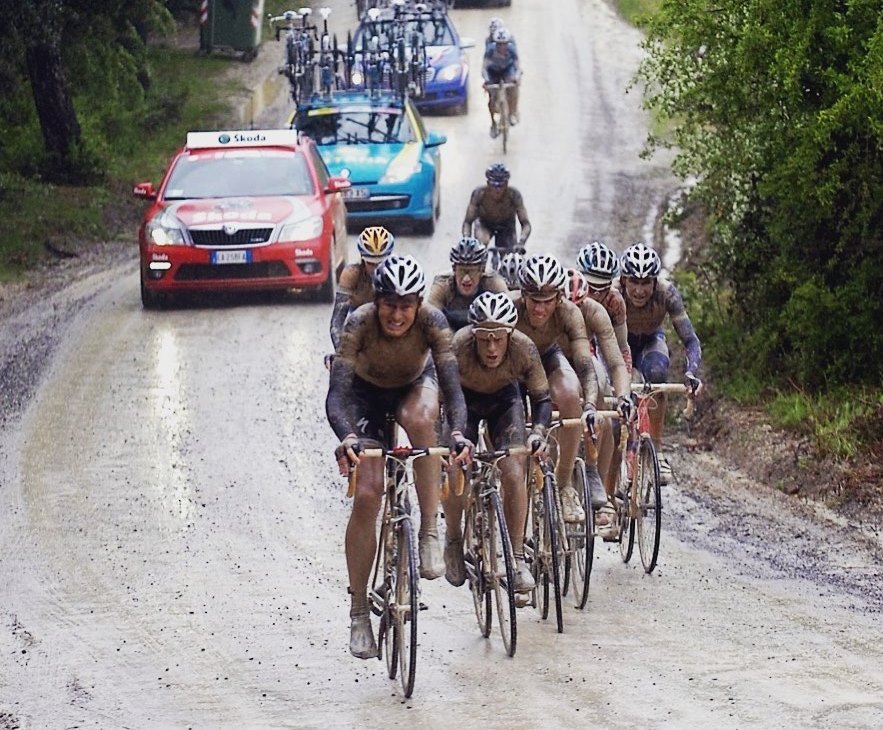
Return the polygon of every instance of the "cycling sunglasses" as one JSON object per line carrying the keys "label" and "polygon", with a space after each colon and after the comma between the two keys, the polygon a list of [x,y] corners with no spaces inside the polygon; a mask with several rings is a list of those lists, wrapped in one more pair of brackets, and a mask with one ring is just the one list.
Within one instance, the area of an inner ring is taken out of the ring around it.
{"label": "cycling sunglasses", "polygon": [[473,327],[473,333],[476,340],[484,342],[488,342],[502,340],[509,336],[513,330],[513,328],[505,327],[489,328],[477,327]]}

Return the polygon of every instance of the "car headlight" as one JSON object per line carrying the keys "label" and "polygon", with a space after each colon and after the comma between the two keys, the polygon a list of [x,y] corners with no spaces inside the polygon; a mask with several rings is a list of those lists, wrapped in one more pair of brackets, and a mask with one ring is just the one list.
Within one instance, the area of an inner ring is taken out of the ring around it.
{"label": "car headlight", "polygon": [[279,238],[280,241],[304,241],[316,238],[320,235],[323,229],[323,220],[321,216],[313,216],[294,222],[287,223],[282,228]]}
{"label": "car headlight", "polygon": [[379,183],[398,183],[407,180],[414,175],[420,172],[421,165],[418,145],[412,143],[407,145],[403,151],[392,160]]}
{"label": "car headlight", "polygon": [[179,219],[167,210],[165,210],[150,220],[146,226],[146,236],[148,241],[153,244],[161,246],[170,245],[187,245],[187,240],[184,232],[184,228]]}
{"label": "car headlight", "polygon": [[436,79],[439,81],[452,81],[459,78],[461,76],[462,68],[461,64],[453,64],[444,67],[437,75]]}

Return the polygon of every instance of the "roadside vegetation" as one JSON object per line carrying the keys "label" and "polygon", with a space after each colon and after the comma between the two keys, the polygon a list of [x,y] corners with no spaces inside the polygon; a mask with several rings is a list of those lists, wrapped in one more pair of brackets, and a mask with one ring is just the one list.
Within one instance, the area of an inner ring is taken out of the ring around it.
{"label": "roadside vegetation", "polygon": [[[655,119],[646,154],[660,147],[675,148],[675,173],[697,181],[680,207],[704,225],[706,248],[677,275],[702,338],[715,391],[741,404],[764,407],[773,423],[809,436],[820,456],[851,458],[883,450],[883,26],[877,0],[818,0],[809,4],[786,0],[617,0],[621,14],[645,30],[647,56],[635,79]],[[198,0],[145,0],[136,4],[99,0],[0,0],[0,39],[7,51],[0,60],[0,120],[5,138],[0,150],[0,281],[15,278],[53,254],[72,254],[98,240],[132,237],[140,206],[129,195],[133,181],[159,178],[171,151],[180,145],[187,130],[217,125],[227,112],[223,77],[231,59],[196,55],[194,44],[176,44],[176,28],[196,26]],[[277,14],[287,6],[279,0],[269,0],[264,11]]]}
{"label": "roadside vegetation", "polygon": [[675,173],[694,182],[679,207],[703,222],[707,247],[676,277],[686,291],[717,390],[739,403],[765,407],[772,423],[807,435],[819,456],[843,459],[880,451],[883,444],[883,125],[883,25],[877,0],[794,2],[767,0],[749,4],[735,0],[647,0],[622,11],[644,28],[647,55],[635,78],[656,121],[646,149],[673,148]]}

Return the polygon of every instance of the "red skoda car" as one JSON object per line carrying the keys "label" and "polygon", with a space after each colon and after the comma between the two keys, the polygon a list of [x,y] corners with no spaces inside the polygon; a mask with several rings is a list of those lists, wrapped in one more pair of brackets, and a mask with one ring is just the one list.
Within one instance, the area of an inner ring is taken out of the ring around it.
{"label": "red skoda car", "polygon": [[348,179],[332,177],[310,138],[299,137],[295,130],[251,130],[188,133],[186,145],[174,156],[157,191],[151,182],[138,183],[133,195],[151,201],[139,231],[141,297],[145,309],[162,305],[170,293],[196,291],[313,289],[322,301],[333,301],[337,276],[347,261],[346,212],[341,193],[350,187]]}

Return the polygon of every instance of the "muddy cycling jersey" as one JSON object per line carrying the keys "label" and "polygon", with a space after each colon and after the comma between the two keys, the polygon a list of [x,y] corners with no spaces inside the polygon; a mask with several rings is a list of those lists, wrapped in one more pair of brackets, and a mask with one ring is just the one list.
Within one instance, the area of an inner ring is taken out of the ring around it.
{"label": "muddy cycling jersey", "polygon": [[[521,404],[519,384],[523,384],[531,401],[534,426],[531,431],[543,436],[548,428],[552,409],[548,382],[537,347],[525,334],[516,330],[511,333],[508,347],[504,358],[498,367],[490,368],[482,364],[478,356],[472,325],[459,330],[453,339],[453,349],[457,360],[468,409],[473,410],[473,401],[485,401],[477,396],[500,394]],[[521,408],[521,435],[517,437],[523,444],[524,423],[523,408]],[[517,443],[507,439],[506,446]],[[495,446],[502,447],[495,438]]]}
{"label": "muddy cycling jersey", "polygon": [[502,277],[494,273],[482,274],[475,294],[469,297],[461,295],[457,290],[454,275],[452,273],[437,275],[433,280],[427,299],[429,304],[441,310],[453,331],[457,331],[468,324],[468,311],[472,302],[476,297],[485,292],[508,292],[508,287]]}
{"label": "muddy cycling jersey", "polygon": [[[608,370],[608,374],[612,382],[615,396],[628,396],[630,392],[630,378],[607,311],[601,304],[588,298],[580,302],[577,306],[582,314],[588,338],[596,341]],[[572,348],[568,338],[561,336],[558,343],[567,358],[572,360]]]}
{"label": "muddy cycling jersey", "polygon": [[[493,195],[486,194],[487,186],[482,186],[473,190],[468,204],[463,226],[463,235],[472,235],[471,228],[474,221],[478,220],[484,227],[493,232],[500,230],[511,232],[512,243],[509,247],[514,246],[516,219],[520,222],[522,228],[521,235],[522,239],[526,239],[530,230],[530,224],[522,195],[515,187],[507,187],[503,195],[497,197]],[[496,240],[496,246],[504,246],[503,242]]]}
{"label": "muddy cycling jersey", "polygon": [[701,345],[685,309],[681,295],[674,284],[662,278],[657,278],[655,290],[646,304],[639,308],[630,302],[625,291],[625,284],[620,281],[620,291],[623,295],[627,308],[628,338],[636,368],[639,364],[640,355],[646,346],[665,348],[664,357],[668,356],[662,326],[667,314],[671,319],[672,325],[684,345],[686,356],[686,370],[697,373],[701,364]]}
{"label": "muddy cycling jersey", "polygon": [[374,294],[373,277],[361,262],[347,265],[340,274],[330,325],[330,334],[335,350],[339,347],[341,333],[347,315],[360,306],[373,300]]}
{"label": "muddy cycling jersey", "polygon": [[618,345],[622,352],[628,351],[628,341],[627,314],[626,305],[623,297],[619,290],[611,286],[601,299],[595,299],[606,309],[613,327]]}
{"label": "muddy cycling jersey", "polygon": [[592,361],[590,347],[582,312],[573,302],[565,299],[559,299],[555,310],[540,328],[533,327],[530,323],[523,298],[519,296],[515,300],[518,317],[517,329],[525,334],[533,341],[547,365],[547,374],[556,368],[558,360],[553,354],[557,351],[562,358],[560,342],[567,342],[572,357],[566,358],[572,365],[582,388],[584,402],[597,403],[599,395],[599,389],[597,377]]}
{"label": "muddy cycling jersey", "polygon": [[353,387],[357,378],[380,389],[400,389],[420,383],[430,355],[437,371],[438,382],[443,394],[448,421],[452,430],[464,430],[466,421],[466,410],[456,361],[451,347],[452,333],[442,313],[436,308],[424,303],[419,307],[413,326],[401,337],[387,337],[382,331],[374,302],[360,306],[347,317],[332,369],[326,408],[329,421],[336,435],[341,439],[348,434],[358,432],[357,423],[362,416],[353,402]]}
{"label": "muddy cycling jersey", "polygon": [[486,47],[483,62],[483,79],[492,83],[500,83],[500,81],[516,81],[519,70],[519,60],[515,45],[510,42],[505,44],[505,50],[501,53],[495,43]]}

